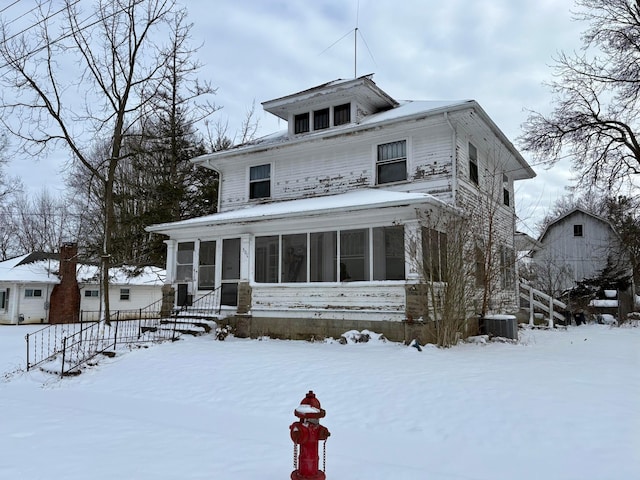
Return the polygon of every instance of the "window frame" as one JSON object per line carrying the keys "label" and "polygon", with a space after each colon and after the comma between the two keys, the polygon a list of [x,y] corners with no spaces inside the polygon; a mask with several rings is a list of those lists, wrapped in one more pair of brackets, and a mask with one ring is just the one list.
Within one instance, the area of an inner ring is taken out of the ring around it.
{"label": "window frame", "polygon": [[333,125],[338,126],[351,123],[351,102],[343,104],[334,106],[333,109]]}
{"label": "window frame", "polygon": [[[266,164],[254,165],[249,167],[248,175],[249,179],[249,193],[248,195],[250,200],[260,200],[266,198],[271,198],[271,194],[272,164],[267,162]],[[256,169],[262,167],[268,167],[268,176],[252,179],[252,171],[258,171]],[[255,195],[252,186],[259,184],[262,185],[267,185],[267,195]]]}
{"label": "window frame", "polygon": [[307,133],[310,131],[310,112],[305,112],[294,115],[294,134],[298,134]]}
{"label": "window frame", "polygon": [[477,147],[472,143],[468,141],[468,149],[469,171],[469,180],[475,185],[479,186],[479,169],[478,154]]}
{"label": "window frame", "polygon": [[26,288],[24,291],[24,297],[27,298],[41,298],[42,296],[42,289],[32,288]]}
{"label": "window frame", "polygon": [[[404,182],[406,182],[408,178],[408,143],[407,139],[403,139],[390,142],[382,143],[375,146],[375,159],[376,185],[383,185]],[[381,169],[386,169],[386,167],[395,167],[400,164],[404,165],[404,173],[403,178],[393,178],[389,180],[381,181]],[[395,145],[403,145],[402,150],[403,155],[398,155],[394,157],[380,159],[385,156],[383,149],[387,147],[391,148]]]}

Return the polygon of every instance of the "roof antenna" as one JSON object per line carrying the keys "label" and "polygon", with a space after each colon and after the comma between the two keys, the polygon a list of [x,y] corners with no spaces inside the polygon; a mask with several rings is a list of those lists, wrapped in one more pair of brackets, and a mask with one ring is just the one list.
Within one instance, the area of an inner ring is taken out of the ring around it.
{"label": "roof antenna", "polygon": [[356,19],[356,23],[354,31],[354,79],[357,78],[357,39],[359,20],[359,10],[360,0],[358,0],[357,3]]}

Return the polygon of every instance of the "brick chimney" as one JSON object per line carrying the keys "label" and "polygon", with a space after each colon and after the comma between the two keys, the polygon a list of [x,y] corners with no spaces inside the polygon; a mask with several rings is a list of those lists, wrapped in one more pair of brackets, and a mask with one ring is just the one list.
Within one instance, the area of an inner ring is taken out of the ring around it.
{"label": "brick chimney", "polygon": [[63,243],[60,248],[60,265],[59,269],[60,283],[54,286],[50,298],[49,323],[73,323],[79,321],[80,303],[80,292],[77,280],[77,243]]}

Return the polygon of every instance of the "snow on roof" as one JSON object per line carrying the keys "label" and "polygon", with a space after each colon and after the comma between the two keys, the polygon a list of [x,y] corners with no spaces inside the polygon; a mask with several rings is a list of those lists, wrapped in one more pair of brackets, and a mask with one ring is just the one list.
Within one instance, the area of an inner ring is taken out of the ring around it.
{"label": "snow on roof", "polygon": [[432,203],[448,205],[429,194],[400,192],[380,189],[364,188],[341,194],[268,203],[176,222],[154,225],[147,227],[147,231],[157,232],[189,226],[234,223],[239,221],[256,220],[263,220],[314,213],[328,213],[334,211],[358,210],[397,206],[405,204]]}
{"label": "snow on roof", "polygon": [[[59,260],[42,260],[21,264],[30,254],[0,262],[0,282],[54,284],[59,283]],[[111,282],[116,285],[154,285],[161,286],[164,282],[165,270],[155,267],[144,267],[137,269],[133,267],[124,266],[110,269]],[[77,271],[78,281],[82,283],[97,283],[99,276],[99,266],[78,263]]]}

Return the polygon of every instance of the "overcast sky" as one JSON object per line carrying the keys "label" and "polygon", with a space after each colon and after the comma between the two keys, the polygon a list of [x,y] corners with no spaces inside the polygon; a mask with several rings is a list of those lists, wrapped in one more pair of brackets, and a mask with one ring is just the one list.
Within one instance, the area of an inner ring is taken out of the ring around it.
{"label": "overcast sky", "polygon": [[[585,25],[572,20],[573,0],[277,0],[183,0],[193,24],[192,39],[194,45],[202,44],[198,56],[203,66],[200,77],[219,89],[214,101],[223,108],[216,115],[228,123],[231,131],[237,130],[254,100],[259,111],[259,137],[286,127],[273,116],[263,112],[260,103],[333,80],[373,73],[376,84],[397,100],[476,100],[516,146],[521,125],[527,116],[525,109],[547,112],[551,109],[550,92],[542,83],[551,78],[552,57],[560,50],[569,51],[578,48]],[[515,200],[525,231],[531,234],[535,223],[549,208],[570,182],[571,174],[565,166],[559,166],[548,171],[538,165],[525,153],[538,175],[537,179],[517,182]],[[47,185],[53,192],[64,188],[60,160],[44,159],[37,162],[27,158],[14,158],[12,169],[33,192]],[[354,28],[358,25],[357,62],[354,69]]]}

